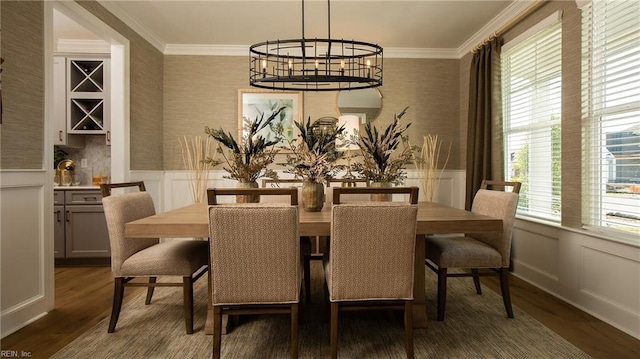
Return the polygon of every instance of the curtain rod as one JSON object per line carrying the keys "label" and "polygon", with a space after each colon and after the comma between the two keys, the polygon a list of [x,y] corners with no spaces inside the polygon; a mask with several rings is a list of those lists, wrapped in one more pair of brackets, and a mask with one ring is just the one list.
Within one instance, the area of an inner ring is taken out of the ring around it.
{"label": "curtain rod", "polygon": [[536,1],[527,7],[527,8],[497,30],[486,39],[479,44],[474,47],[471,52],[474,53],[478,51],[483,46],[505,32],[509,30],[518,23],[538,9],[543,5],[547,3],[550,0],[536,0]]}

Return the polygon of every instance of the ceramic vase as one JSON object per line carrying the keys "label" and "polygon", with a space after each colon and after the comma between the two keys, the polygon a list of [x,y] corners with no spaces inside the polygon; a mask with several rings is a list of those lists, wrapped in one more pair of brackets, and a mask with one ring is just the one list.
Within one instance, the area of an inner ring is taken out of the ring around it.
{"label": "ceramic vase", "polygon": [[303,210],[310,212],[318,212],[322,210],[324,203],[325,198],[324,191],[324,184],[310,181],[304,181],[302,187],[302,206]]}
{"label": "ceramic vase", "polygon": [[[259,203],[260,201],[260,196],[258,195],[237,195],[236,198],[236,203]],[[258,188],[258,183],[256,182],[238,182],[236,186],[238,188]]]}
{"label": "ceramic vase", "polygon": [[[371,201],[391,201],[392,199],[392,194],[371,194]],[[369,185],[372,187],[379,187],[388,188],[392,187],[391,183],[387,182],[373,182]]]}

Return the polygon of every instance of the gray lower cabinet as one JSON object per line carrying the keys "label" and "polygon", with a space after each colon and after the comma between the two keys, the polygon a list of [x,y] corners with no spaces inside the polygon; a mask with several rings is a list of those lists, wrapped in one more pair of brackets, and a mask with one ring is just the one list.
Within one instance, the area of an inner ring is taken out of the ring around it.
{"label": "gray lower cabinet", "polygon": [[[110,258],[110,249],[108,232],[99,190],[56,190],[54,198],[54,220],[55,234],[54,238],[55,258],[62,259],[93,258]],[[58,203],[63,197],[64,205]],[[62,196],[56,194],[62,192]]]}

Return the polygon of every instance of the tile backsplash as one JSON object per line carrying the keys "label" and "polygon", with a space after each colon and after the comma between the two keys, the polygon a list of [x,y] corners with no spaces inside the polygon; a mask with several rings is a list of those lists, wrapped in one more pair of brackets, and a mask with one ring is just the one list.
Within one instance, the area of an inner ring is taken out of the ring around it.
{"label": "tile backsplash", "polygon": [[[92,175],[105,175],[110,176],[111,147],[105,144],[105,136],[97,135],[85,135],[85,147],[81,148],[62,148],[68,155],[67,157],[76,163],[75,174],[82,174],[82,181],[80,185],[86,186],[91,184]],[[82,158],[87,160],[87,167],[82,169],[81,162]]]}

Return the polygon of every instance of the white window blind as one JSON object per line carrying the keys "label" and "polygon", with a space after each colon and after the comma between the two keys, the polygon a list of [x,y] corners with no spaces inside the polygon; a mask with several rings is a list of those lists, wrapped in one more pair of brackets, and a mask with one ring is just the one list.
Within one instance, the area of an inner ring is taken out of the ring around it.
{"label": "white window blind", "polygon": [[560,222],[560,166],[561,62],[562,54],[561,23],[558,21],[546,26],[518,44],[503,52],[501,57],[502,67],[503,125],[505,144],[505,178],[522,183],[517,211],[519,215]]}
{"label": "white window blind", "polygon": [[640,4],[637,0],[593,1],[582,9],[582,50],[583,166],[583,222],[587,226],[638,239],[640,232]]}

